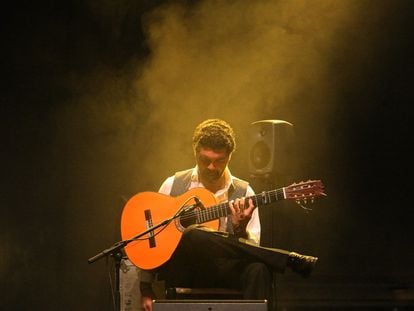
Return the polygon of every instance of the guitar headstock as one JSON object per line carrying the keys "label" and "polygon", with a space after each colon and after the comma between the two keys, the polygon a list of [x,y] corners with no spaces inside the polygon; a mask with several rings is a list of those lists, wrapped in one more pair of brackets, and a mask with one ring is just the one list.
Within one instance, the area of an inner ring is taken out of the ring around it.
{"label": "guitar headstock", "polygon": [[321,180],[309,180],[305,182],[294,183],[284,188],[285,194],[286,199],[291,199],[295,200],[298,204],[302,203],[306,204],[309,200],[313,203],[315,198],[323,196],[327,196],[324,191],[324,186]]}

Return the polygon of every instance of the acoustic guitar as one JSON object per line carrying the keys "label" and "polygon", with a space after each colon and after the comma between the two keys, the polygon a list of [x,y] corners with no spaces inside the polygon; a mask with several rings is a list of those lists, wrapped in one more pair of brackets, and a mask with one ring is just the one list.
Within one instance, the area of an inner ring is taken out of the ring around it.
{"label": "acoustic guitar", "polygon": [[[155,192],[142,192],[135,195],[126,203],[121,216],[121,235],[123,240],[132,239],[124,249],[130,261],[141,269],[148,270],[154,269],[165,263],[171,256],[179,243],[183,231],[189,226],[195,224],[203,224],[213,229],[218,229],[219,217],[225,217],[231,213],[228,202],[218,203],[214,195],[204,188],[194,188],[177,197],[173,197]],[[303,204],[313,200],[318,197],[325,196],[323,183],[319,180],[309,180],[305,182],[294,183],[289,186],[269,191],[265,191],[250,197],[246,197],[245,200],[252,199],[255,206],[259,208],[278,201],[286,199],[294,200],[298,203]],[[145,232],[144,236],[134,238]]]}

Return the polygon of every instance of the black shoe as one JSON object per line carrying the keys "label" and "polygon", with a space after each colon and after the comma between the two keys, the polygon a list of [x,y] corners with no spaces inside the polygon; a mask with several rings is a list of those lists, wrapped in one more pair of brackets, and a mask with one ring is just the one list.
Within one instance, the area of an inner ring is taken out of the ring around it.
{"label": "black shoe", "polygon": [[317,257],[302,255],[294,252],[290,252],[292,253],[289,253],[288,263],[288,267],[289,267],[295,272],[299,274],[304,278],[308,278],[313,270],[315,266],[318,259]]}

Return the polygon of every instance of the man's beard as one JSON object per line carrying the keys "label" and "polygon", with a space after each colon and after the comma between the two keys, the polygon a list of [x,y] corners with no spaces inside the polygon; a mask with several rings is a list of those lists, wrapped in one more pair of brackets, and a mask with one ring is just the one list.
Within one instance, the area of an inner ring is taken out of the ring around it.
{"label": "man's beard", "polygon": [[218,180],[219,180],[223,173],[223,171],[211,170],[205,169],[201,171],[200,170],[201,179],[206,181],[209,182],[214,182]]}

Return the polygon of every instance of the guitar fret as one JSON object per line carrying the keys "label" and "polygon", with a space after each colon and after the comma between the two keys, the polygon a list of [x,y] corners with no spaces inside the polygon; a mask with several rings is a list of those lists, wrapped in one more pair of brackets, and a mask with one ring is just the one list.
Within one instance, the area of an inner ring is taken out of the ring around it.
{"label": "guitar fret", "polygon": [[[229,205],[229,202],[224,202],[201,210],[195,211],[196,219],[196,223],[203,223],[211,221],[219,218],[224,217],[231,213]],[[264,191],[258,194],[244,198],[246,203],[249,199],[252,199],[255,206],[258,207],[272,203],[286,198],[285,192],[285,188],[274,189],[276,190]]]}
{"label": "guitar fret", "polygon": [[211,214],[210,210],[212,209],[206,209],[205,214],[205,221],[209,221],[211,216],[210,214]]}
{"label": "guitar fret", "polygon": [[256,208],[258,205],[259,207],[258,198],[255,194],[254,199]]}
{"label": "guitar fret", "polygon": [[207,216],[207,221],[208,221],[212,219],[213,219],[212,214],[212,210],[214,209],[211,208],[209,209],[207,209],[207,214],[208,218]]}
{"label": "guitar fret", "polygon": [[277,201],[278,201],[278,196],[277,189],[276,191],[272,191],[273,194],[274,192],[274,197],[275,199],[274,198],[274,202]]}
{"label": "guitar fret", "polygon": [[229,207],[228,204],[229,203],[223,203],[221,204],[222,208],[222,213],[221,217],[223,217],[227,216],[228,212],[227,212]]}
{"label": "guitar fret", "polygon": [[270,203],[274,202],[273,197],[275,196],[271,194],[273,194],[272,191],[269,191],[267,192],[268,196],[268,203]]}
{"label": "guitar fret", "polygon": [[214,220],[214,208],[210,208],[209,210],[208,208],[208,221],[212,220],[213,218]]}
{"label": "guitar fret", "polygon": [[200,213],[201,219],[201,223],[204,223],[206,221],[205,216],[205,211],[201,211]]}
{"label": "guitar fret", "polygon": [[258,200],[262,198],[259,196],[261,195],[255,195],[256,208],[257,207],[262,205],[261,199],[260,201]]}
{"label": "guitar fret", "polygon": [[270,191],[266,191],[266,204],[268,204],[272,203],[272,198],[271,193]]}
{"label": "guitar fret", "polygon": [[201,211],[195,210],[194,211],[194,212],[196,216],[196,223],[198,224],[202,223],[200,212]]}
{"label": "guitar fret", "polygon": [[262,194],[262,204],[266,204],[270,203],[270,199],[269,192],[263,191]]}
{"label": "guitar fret", "polygon": [[219,205],[217,209],[217,218],[220,218],[222,216],[223,210],[222,205]]}
{"label": "guitar fret", "polygon": [[217,207],[213,207],[212,209],[211,207],[211,212],[212,218],[210,219],[216,219],[217,209]]}
{"label": "guitar fret", "polygon": [[282,188],[278,189],[278,192],[281,199],[285,198],[284,197],[284,190],[285,189]]}
{"label": "guitar fret", "polygon": [[259,196],[256,197],[260,200],[258,204],[261,206],[262,204],[263,206],[263,200],[262,196],[257,195]]}

